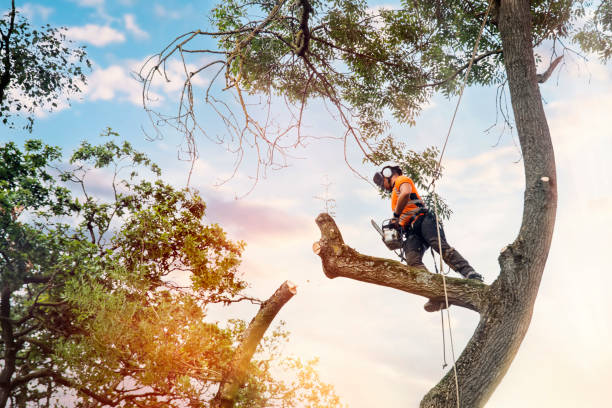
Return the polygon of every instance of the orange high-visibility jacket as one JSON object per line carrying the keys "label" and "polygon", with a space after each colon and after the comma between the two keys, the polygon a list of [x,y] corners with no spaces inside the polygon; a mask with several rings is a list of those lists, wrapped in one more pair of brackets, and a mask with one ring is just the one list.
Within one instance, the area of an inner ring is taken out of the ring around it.
{"label": "orange high-visibility jacket", "polygon": [[425,208],[424,205],[413,181],[407,176],[400,175],[396,179],[392,190],[391,199],[391,203],[392,211],[395,212],[399,195],[400,195],[400,186],[405,183],[409,183],[411,188],[410,200],[406,204],[400,215],[399,222],[401,226],[405,226],[409,221],[412,223],[423,214],[413,217],[416,213]]}

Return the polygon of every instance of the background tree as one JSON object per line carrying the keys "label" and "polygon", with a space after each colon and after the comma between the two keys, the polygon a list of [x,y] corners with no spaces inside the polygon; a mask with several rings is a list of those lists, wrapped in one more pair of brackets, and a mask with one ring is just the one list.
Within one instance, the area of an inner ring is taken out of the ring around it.
{"label": "background tree", "polygon": [[[608,1],[592,2],[579,0],[403,1],[401,8],[376,11],[360,0],[312,1],[225,1],[214,9],[211,20],[216,30],[195,30],[177,38],[143,68],[141,76],[145,84],[145,106],[156,119],[182,129],[193,144],[193,135],[200,130],[194,105],[198,99],[192,81],[194,76],[207,71],[211,79],[202,97],[223,119],[240,158],[249,144],[256,149],[261,167],[273,165],[286,148],[302,142],[301,126],[308,101],[321,100],[334,106],[336,118],[346,127],[345,142],[352,138],[369,158],[373,156],[368,143],[376,140],[387,130],[389,114],[399,123],[413,124],[422,106],[436,91],[448,96],[457,94],[482,24],[484,28],[467,84],[508,88],[512,103],[512,115],[502,110],[508,123],[513,115],[522,152],[525,172],[525,194],[522,225],[516,240],[501,251],[499,276],[490,286],[449,278],[450,302],[480,312],[480,323],[456,365],[459,379],[458,400],[453,375],[449,374],[423,398],[422,407],[483,406],[505,374],[527,331],[553,232],[557,199],[554,154],[538,84],[546,80],[560,60],[555,58],[567,51],[566,42],[572,41],[607,60],[612,49],[612,4]],[[317,218],[323,237],[316,247],[328,277],[343,276],[392,287],[434,299],[444,298],[441,278],[396,263],[360,255],[345,245],[332,218],[322,215]],[[184,92],[177,113],[169,115],[151,111],[146,93],[157,74],[163,75],[164,66],[175,56],[183,61],[203,53],[209,56],[205,65],[185,70]],[[288,122],[281,125],[268,114],[275,99],[283,99],[288,110]],[[536,61],[543,58],[534,53],[534,47],[551,47],[551,65],[544,73],[536,74]],[[258,113],[248,96],[263,95],[263,113]],[[217,41],[217,48],[210,47],[207,38]]]}
{"label": "background tree", "polygon": [[16,10],[15,1],[11,0],[11,9],[0,17],[0,118],[3,124],[14,127],[14,117],[23,115],[26,120],[24,128],[31,132],[35,113],[40,110],[53,111],[58,107],[58,103],[81,91],[87,81],[83,71],[84,66],[92,67],[87,59],[84,47],[74,47],[65,37],[64,28],[56,28],[46,25],[38,29],[32,28],[27,19]]}
{"label": "background tree", "polygon": [[[238,268],[244,243],[230,241],[220,226],[204,224],[205,204],[194,190],[176,189],[161,180],[159,168],[127,143],[118,144],[111,140],[98,146],[83,142],[70,158],[71,166],[53,167],[61,152],[38,141],[26,141],[22,152],[13,142],[0,147],[0,307],[1,335],[0,407],[36,404],[43,406],[165,406],[200,406],[213,398],[220,384],[233,381],[239,388],[230,396],[235,406],[295,406],[303,401],[313,407],[340,405],[332,389],[319,381],[311,361],[304,364],[298,360],[282,360],[277,346],[288,337],[281,326],[262,340],[263,333],[291,293],[280,291],[264,302],[244,294],[248,284],[239,277]],[[261,311],[248,326],[244,321],[211,322],[207,318],[207,306],[219,303],[228,305],[241,300],[261,304]],[[238,381],[228,377],[237,350],[250,340],[251,350],[238,372]],[[294,373],[298,385],[276,379],[270,371],[281,364]],[[93,170],[110,181],[107,188],[95,184],[96,194],[91,193],[88,178]],[[260,324],[262,310],[266,315],[264,325]],[[148,170],[155,179],[142,174]],[[108,129],[107,136],[116,135]]]}

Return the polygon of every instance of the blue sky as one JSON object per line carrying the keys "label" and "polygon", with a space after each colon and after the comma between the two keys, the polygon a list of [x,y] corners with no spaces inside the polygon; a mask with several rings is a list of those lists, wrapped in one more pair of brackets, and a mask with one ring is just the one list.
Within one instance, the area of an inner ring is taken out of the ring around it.
{"label": "blue sky", "polygon": [[[267,298],[286,278],[298,284],[298,295],[288,303],[280,315],[293,335],[284,352],[308,358],[319,355],[321,374],[352,408],[416,406],[422,395],[443,376],[439,315],[422,311],[426,299],[349,280],[325,278],[310,245],[320,237],[313,220],[324,206],[313,197],[323,195],[326,177],[332,184],[328,193],[336,200],[336,219],[347,244],[366,254],[392,257],[369,224],[370,217],[379,220],[389,216],[389,207],[368,184],[356,177],[344,164],[342,143],[316,140],[296,153],[287,169],[271,172],[245,199],[233,200],[248,191],[252,170],[247,163],[228,184],[214,186],[220,177],[232,173],[232,157],[223,148],[199,138],[200,155],[191,181],[209,203],[208,220],[222,224],[234,238],[248,241],[242,269],[254,295]],[[612,216],[612,125],[612,69],[591,58],[586,62],[570,54],[555,74],[541,87],[556,152],[559,187],[559,208],[553,242],[530,330],[510,370],[487,406],[495,408],[556,406],[565,407],[606,405],[610,379],[612,324],[607,311],[612,310],[612,298],[606,293],[612,282],[608,257]],[[184,186],[189,166],[176,158],[181,136],[168,131],[162,140],[147,142],[142,129],[152,130],[139,99],[140,86],[129,73],[177,36],[189,30],[209,28],[208,15],[212,2],[116,0],[76,0],[17,3],[36,25],[67,26],[70,37],[87,47],[93,66],[87,90],[58,112],[39,116],[32,135],[69,151],[84,139],[94,142],[108,125],[159,162],[167,180]],[[499,128],[487,133],[483,131],[495,122],[495,89],[467,89],[445,157],[446,172],[438,188],[455,212],[446,229],[449,240],[491,283],[498,272],[497,255],[517,234],[522,210],[523,176],[519,151],[508,133],[499,138]],[[436,96],[412,128],[394,126],[392,133],[416,150],[442,143],[455,103]],[[337,136],[343,131],[321,105],[310,105],[305,128],[314,136]],[[452,315],[457,355],[469,338],[478,320],[473,312],[453,308]],[[176,103],[178,78],[154,89],[161,98],[160,106],[170,108]],[[212,312],[215,318],[237,316],[249,319],[256,311],[248,304]],[[1,128],[0,142],[30,137],[24,131]],[[213,133],[220,131],[218,120],[211,112],[203,109],[201,119]],[[366,175],[375,169],[361,164],[357,151],[349,148],[351,163]]]}

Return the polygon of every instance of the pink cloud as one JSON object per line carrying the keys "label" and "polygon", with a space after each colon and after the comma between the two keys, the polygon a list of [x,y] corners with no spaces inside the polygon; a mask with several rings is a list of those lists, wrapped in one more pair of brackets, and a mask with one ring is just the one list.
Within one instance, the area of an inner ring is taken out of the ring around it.
{"label": "pink cloud", "polygon": [[298,236],[309,230],[310,224],[313,220],[307,221],[306,217],[294,214],[274,206],[269,206],[242,200],[226,201],[208,196],[205,200],[207,204],[207,216],[210,221],[215,222],[234,234],[236,239],[242,239],[248,241],[254,239],[278,239]]}

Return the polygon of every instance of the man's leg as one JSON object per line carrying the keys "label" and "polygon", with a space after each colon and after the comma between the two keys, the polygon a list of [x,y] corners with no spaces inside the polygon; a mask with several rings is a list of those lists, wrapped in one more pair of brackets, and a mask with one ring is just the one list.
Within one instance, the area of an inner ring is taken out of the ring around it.
{"label": "man's leg", "polygon": [[[467,278],[482,280],[482,276],[474,271],[474,270],[462,255],[447,243],[444,232],[440,225],[440,241],[442,249],[442,255],[443,259],[450,267],[452,269]],[[420,226],[420,232],[422,237],[436,252],[440,253],[435,216],[431,214],[426,214]]]}
{"label": "man's leg", "polygon": [[419,236],[413,233],[409,233],[404,241],[403,246],[404,255],[407,265],[415,267],[426,268],[422,261],[422,258],[426,248],[423,242]]}

